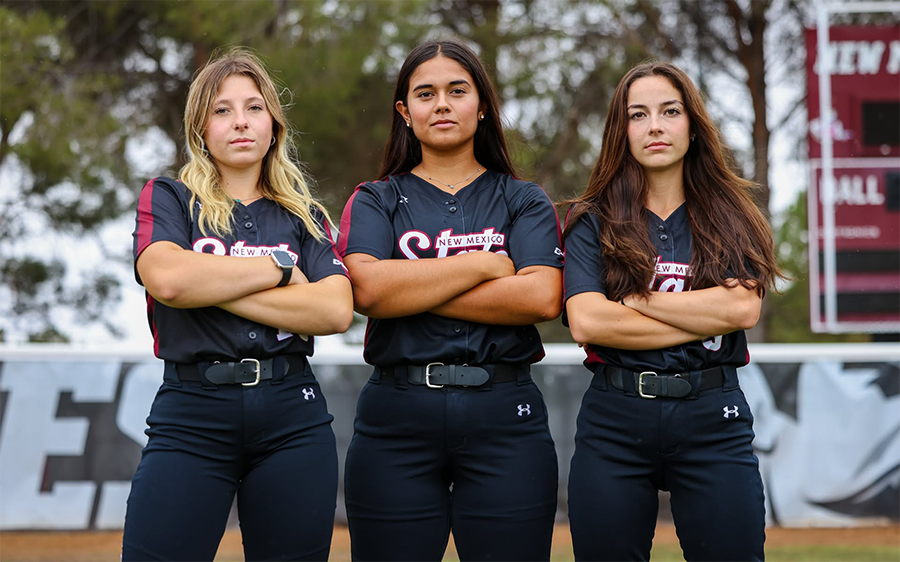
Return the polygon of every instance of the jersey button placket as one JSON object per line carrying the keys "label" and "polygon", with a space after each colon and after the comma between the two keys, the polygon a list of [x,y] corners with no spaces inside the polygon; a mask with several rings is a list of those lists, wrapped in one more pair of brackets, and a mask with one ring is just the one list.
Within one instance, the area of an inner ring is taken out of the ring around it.
{"label": "jersey button placket", "polygon": [[[462,211],[462,205],[454,197],[444,202],[448,212],[453,214],[455,220],[449,222],[453,227],[454,234],[466,234],[464,214]],[[452,324],[452,336],[460,336],[466,338],[468,337],[467,329],[461,324]],[[462,360],[460,357],[454,357],[454,363],[461,364]],[[466,250],[464,248],[457,251]]]}
{"label": "jersey button placket", "polygon": [[659,245],[661,255],[666,256],[666,261],[671,261],[675,259],[674,252],[674,240],[670,240],[670,236],[667,233],[667,225],[663,222],[657,225],[657,229],[658,238],[661,243]]}
{"label": "jersey button placket", "polygon": [[245,210],[243,214],[236,217],[240,222],[238,224],[242,227],[241,229],[246,243],[257,246],[260,244],[260,234],[258,226],[253,215],[249,211]]}

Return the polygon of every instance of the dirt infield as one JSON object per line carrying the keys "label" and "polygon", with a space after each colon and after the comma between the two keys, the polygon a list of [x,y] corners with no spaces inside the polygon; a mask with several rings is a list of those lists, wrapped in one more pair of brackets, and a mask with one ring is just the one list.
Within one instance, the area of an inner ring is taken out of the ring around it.
{"label": "dirt infield", "polygon": [[[120,553],[121,532],[4,532],[0,533],[0,559],[4,562],[44,561],[118,561]],[[767,528],[767,549],[785,546],[801,546],[805,545],[845,547],[851,548],[855,546],[896,548],[893,560],[900,560],[900,524],[891,526],[852,528]],[[220,562],[243,560],[240,531],[228,531],[223,539],[216,560]],[[557,525],[554,533],[553,560],[572,560],[571,540],[567,525]],[[350,560],[349,549],[349,534],[346,527],[336,527],[330,559],[334,561]],[[677,547],[677,539],[673,526],[661,523],[657,530],[654,545]],[[451,547],[446,558],[453,558],[455,554]]]}

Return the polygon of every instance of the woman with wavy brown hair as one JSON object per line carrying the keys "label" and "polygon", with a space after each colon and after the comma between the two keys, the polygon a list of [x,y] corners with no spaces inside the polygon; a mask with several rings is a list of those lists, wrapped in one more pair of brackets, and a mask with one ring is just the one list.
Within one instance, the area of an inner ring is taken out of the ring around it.
{"label": "woman with wavy brown hair", "polygon": [[779,274],[769,225],[748,194],[753,185],[734,174],[726,150],[695,86],[684,72],[667,62],[647,62],[628,71],[615,90],[604,132],[602,149],[584,194],[571,202],[565,233],[565,317],[574,339],[588,351],[585,366],[595,372],[579,415],[569,483],[569,513],[576,560],[648,560],[658,512],[658,490],[669,490],[677,530],[686,560],[751,560],[763,558],[765,508],[762,483],[752,448],[752,415],[739,386],[736,369],[749,361],[744,331],[757,323],[763,294]]}

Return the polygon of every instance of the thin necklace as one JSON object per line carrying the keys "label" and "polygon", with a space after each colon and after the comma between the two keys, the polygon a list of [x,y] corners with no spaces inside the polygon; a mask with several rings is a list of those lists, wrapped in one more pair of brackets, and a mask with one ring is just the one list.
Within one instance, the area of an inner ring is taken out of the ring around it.
{"label": "thin necklace", "polygon": [[243,199],[235,199],[233,200],[237,203],[244,203],[244,204],[252,202],[262,198],[264,196],[262,195],[261,195],[251,199],[247,199],[241,200]]}
{"label": "thin necklace", "polygon": [[451,189],[455,189],[455,185],[461,184],[466,182],[481,171],[483,169],[479,166],[477,170],[470,175],[464,179],[453,183],[454,184],[449,184],[436,179],[424,174],[424,172],[420,172],[425,178],[431,181],[439,183]]}

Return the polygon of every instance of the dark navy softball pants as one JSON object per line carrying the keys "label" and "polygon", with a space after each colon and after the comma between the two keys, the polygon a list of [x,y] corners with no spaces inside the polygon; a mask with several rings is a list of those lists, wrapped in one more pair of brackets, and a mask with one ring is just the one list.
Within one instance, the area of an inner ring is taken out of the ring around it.
{"label": "dark navy softball pants", "polygon": [[549,432],[545,405],[540,391],[530,379],[481,387],[446,387],[439,389],[381,381],[377,370],[359,397],[354,436],[349,447],[345,472],[345,491],[353,560],[442,560],[451,528],[460,560],[548,560],[557,503],[558,472],[555,448]]}
{"label": "dark navy softball pants", "polygon": [[337,491],[337,458],[335,440],[326,402],[307,362],[301,370],[276,380],[261,381],[257,386],[225,385],[218,386],[179,380],[173,369],[166,368],[165,380],[156,397],[147,421],[149,440],[133,480],[127,508],[123,541],[122,560],[214,560],[236,492],[241,529],[246,560],[326,560],[330,550]]}
{"label": "dark navy softball pants", "polygon": [[585,395],[577,421],[576,446],[571,465],[568,490],[570,524],[576,560],[649,560],[658,512],[658,489],[671,491],[671,505],[678,537],[686,560],[764,560],[765,514],[763,487],[756,458],[751,447],[753,419],[733,368],[728,371],[725,386],[699,392],[695,382],[691,397],[644,399],[633,391],[634,383],[626,377],[627,393],[608,385],[601,366]]}

